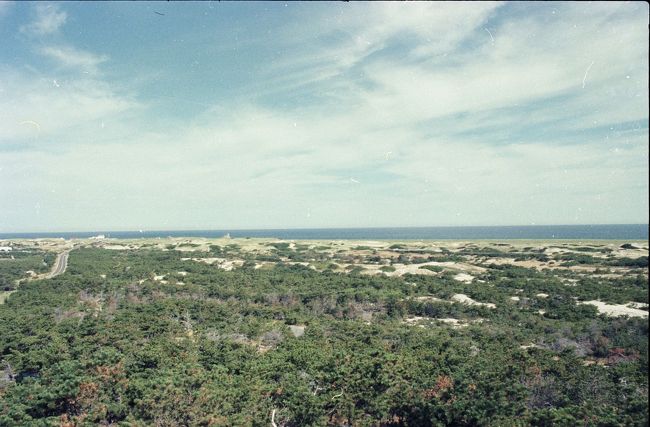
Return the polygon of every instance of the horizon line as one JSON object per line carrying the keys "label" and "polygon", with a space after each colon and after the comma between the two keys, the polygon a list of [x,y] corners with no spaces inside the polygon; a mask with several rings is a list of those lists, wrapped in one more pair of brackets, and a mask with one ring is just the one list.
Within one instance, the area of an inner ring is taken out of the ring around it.
{"label": "horizon line", "polygon": [[0,235],[17,234],[52,234],[75,233],[136,233],[185,232],[207,232],[214,231],[235,232],[258,231],[311,230],[344,230],[367,229],[406,229],[429,228],[503,228],[526,227],[561,227],[584,226],[642,226],[649,227],[650,223],[581,223],[579,224],[524,224],[502,225],[443,225],[411,226],[360,226],[353,227],[349,226],[337,227],[299,227],[277,228],[199,228],[131,229],[103,229],[81,230],[29,231],[0,231]]}

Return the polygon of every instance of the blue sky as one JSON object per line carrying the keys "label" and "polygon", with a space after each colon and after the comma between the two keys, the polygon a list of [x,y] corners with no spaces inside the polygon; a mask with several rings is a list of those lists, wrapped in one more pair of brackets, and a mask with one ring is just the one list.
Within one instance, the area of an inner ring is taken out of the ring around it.
{"label": "blue sky", "polygon": [[510,3],[180,2],[0,2],[0,232],[27,231],[485,225],[648,223],[648,5],[644,3]]}

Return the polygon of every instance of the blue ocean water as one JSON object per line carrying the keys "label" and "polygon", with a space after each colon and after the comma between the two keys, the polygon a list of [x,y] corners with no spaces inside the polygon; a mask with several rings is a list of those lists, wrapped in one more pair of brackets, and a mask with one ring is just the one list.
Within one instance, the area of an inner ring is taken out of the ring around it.
{"label": "blue ocean water", "polygon": [[138,231],[103,231],[81,232],[31,233],[0,233],[0,239],[31,238],[86,238],[102,234],[107,237],[131,239],[136,238],[195,237],[218,238],[228,234],[232,237],[271,237],[289,240],[294,239],[314,239],[319,240],[342,239],[367,240],[432,240],[457,239],[461,240],[478,239],[579,239],[648,240],[648,224],[620,224],[618,225],[545,225],[523,226],[471,226],[449,227],[408,227],[386,228],[343,228],[297,229],[235,230],[178,230]]}

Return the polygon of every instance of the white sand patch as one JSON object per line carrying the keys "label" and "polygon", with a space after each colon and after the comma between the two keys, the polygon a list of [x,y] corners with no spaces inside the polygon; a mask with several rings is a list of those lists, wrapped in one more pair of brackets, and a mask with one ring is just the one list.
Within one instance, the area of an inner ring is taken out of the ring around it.
{"label": "white sand patch", "polygon": [[538,314],[543,315],[547,312],[546,311],[541,309],[539,311],[538,309]]}
{"label": "white sand patch", "polygon": [[455,325],[464,324],[464,325],[467,323],[459,319],[451,318],[436,318],[432,320],[434,320],[449,324]]}
{"label": "white sand patch", "polygon": [[426,264],[406,264],[408,265],[400,264],[395,264],[392,266],[397,269],[393,272],[387,272],[386,274],[390,276],[401,276],[407,274],[433,275],[436,275],[436,273],[430,270],[426,269],[422,269],[419,267]]}
{"label": "white sand patch", "polygon": [[452,296],[452,300],[458,302],[470,305],[474,305],[485,306],[489,308],[496,308],[496,305],[492,303],[486,303],[478,302],[476,301],[464,294],[454,294],[456,295]]}
{"label": "white sand patch", "polygon": [[618,304],[620,305],[609,304],[596,300],[586,301],[577,304],[584,304],[593,305],[597,307],[599,313],[602,314],[613,317],[625,316],[634,317],[648,317],[648,312],[638,309],[629,307],[626,305]]}
{"label": "white sand patch", "polygon": [[173,249],[179,252],[187,252],[204,251],[204,249],[200,247],[190,246],[177,246]]}
{"label": "white sand patch", "polygon": [[503,257],[505,258],[495,258],[487,259],[484,263],[490,265],[507,265],[515,263],[515,259],[513,258],[507,258]]}
{"label": "white sand patch", "polygon": [[459,273],[453,277],[454,280],[459,281],[465,283],[471,283],[474,279],[474,277],[466,273]]}
{"label": "white sand patch", "polygon": [[648,303],[636,302],[631,302],[627,304],[628,307],[638,309],[648,309],[649,306]]}
{"label": "white sand patch", "polygon": [[514,301],[520,301],[520,297],[516,296],[513,296],[509,298],[511,299],[509,300]]}
{"label": "white sand patch", "polygon": [[537,260],[521,260],[513,262],[513,265],[525,268],[533,268],[539,270],[546,268],[549,268],[549,264],[545,262]]}
{"label": "white sand patch", "polygon": [[418,326],[421,328],[425,328],[425,325],[421,322],[427,320],[432,320],[429,318],[418,316],[414,316],[412,317],[408,317],[402,322],[408,324],[406,325],[414,326]]}
{"label": "white sand patch", "polygon": [[114,245],[106,245],[102,246],[103,249],[114,250],[126,250],[131,249],[129,246],[113,244]]}
{"label": "white sand patch", "polygon": [[602,268],[601,266],[593,265],[594,266],[580,265],[575,265],[573,266],[569,266],[567,269],[570,271],[583,272],[587,273],[591,273],[598,269]]}
{"label": "white sand patch", "polygon": [[556,247],[548,247],[544,252],[545,254],[550,255],[558,253],[563,253],[570,252],[569,250]]}
{"label": "white sand patch", "polygon": [[375,248],[385,248],[389,246],[390,246],[390,244],[386,242],[378,241],[373,241],[370,240],[366,241],[357,241],[351,242],[351,247],[362,246],[367,246]]}
{"label": "white sand patch", "polygon": [[210,265],[215,263],[216,262],[221,262],[226,260],[223,258],[181,258],[182,261],[193,260],[191,261],[202,262]]}
{"label": "white sand patch", "polygon": [[101,273],[100,278],[105,279],[106,279],[106,274],[102,274]]}
{"label": "white sand patch", "polygon": [[290,332],[292,333],[294,337],[300,337],[304,335],[304,333],[306,326],[304,325],[289,325]]}
{"label": "white sand patch", "polygon": [[388,276],[402,276],[406,274],[435,275],[437,274],[430,270],[425,269],[421,269],[418,267],[425,264],[392,264],[396,271],[389,272],[385,272],[380,269],[384,265],[370,264],[354,264],[357,266],[364,268],[361,274],[370,275],[375,275],[384,274]]}
{"label": "white sand patch", "polygon": [[404,322],[408,324],[414,324],[419,322],[423,320],[431,320],[431,318],[424,317],[418,316],[413,316],[405,319]]}
{"label": "white sand patch", "polygon": [[198,262],[202,262],[207,264],[212,265],[216,263],[218,267],[226,271],[230,271],[237,267],[241,267],[245,262],[242,260],[228,260],[224,258],[218,258],[181,258],[182,261],[190,260]]}
{"label": "white sand patch", "polygon": [[520,349],[537,348],[541,348],[541,347],[533,343],[529,343],[531,344],[524,345],[520,345],[519,347]]}
{"label": "white sand patch", "polygon": [[462,272],[482,273],[488,270],[486,268],[465,263],[449,262],[443,262],[429,261],[429,262],[409,264],[393,264],[397,271],[389,273],[389,275],[402,275],[408,273],[412,274],[435,275],[437,273],[422,267],[427,266],[435,266],[451,270],[456,270]]}
{"label": "white sand patch", "polygon": [[183,276],[187,276],[188,272],[184,271],[178,271],[177,274]]}
{"label": "white sand patch", "polygon": [[634,259],[640,258],[646,256],[648,256],[647,250],[643,250],[637,249],[639,250],[621,250],[614,252],[614,256],[617,257],[629,258]]}
{"label": "white sand patch", "polygon": [[275,264],[274,262],[264,261],[260,262],[256,262],[254,269],[258,269],[263,268],[267,266],[274,266]]}
{"label": "white sand patch", "polygon": [[433,296],[420,296],[413,298],[417,301],[424,301],[441,302],[445,300],[443,300]]}
{"label": "white sand patch", "polygon": [[416,316],[405,318],[404,323],[412,326],[416,325],[420,327],[425,327],[427,323],[429,325],[433,322],[439,322],[450,325],[455,328],[466,327],[473,323],[482,323],[484,319],[463,320],[459,319],[451,318],[435,318]]}
{"label": "white sand patch", "polygon": [[486,264],[491,265],[511,265],[526,268],[533,268],[537,270],[540,270],[544,268],[548,268],[552,267],[547,263],[542,261],[534,260],[515,260],[515,258],[498,258],[494,259],[489,259],[485,261]]}
{"label": "white sand patch", "polygon": [[[496,305],[492,303],[486,303],[478,302],[474,300],[466,295],[462,294],[455,294],[450,301],[445,300],[438,298],[434,296],[419,296],[412,299],[419,301],[428,302],[426,301],[435,302],[458,303],[462,303],[470,305],[478,305],[485,306],[491,308],[496,308]],[[517,297],[511,297],[512,301],[517,301],[520,299]],[[517,298],[516,300],[512,298]]]}
{"label": "white sand patch", "polygon": [[168,281],[164,279],[166,275],[155,275],[153,280],[161,284],[168,284]]}
{"label": "white sand patch", "polygon": [[241,267],[244,263],[244,261],[240,260],[235,260],[231,261],[226,261],[222,263],[219,264],[219,268],[220,268],[226,271],[230,271],[234,269],[234,268]]}
{"label": "white sand patch", "polygon": [[13,293],[17,291],[14,289],[15,290],[7,291],[0,291],[0,304],[4,304],[4,303],[9,296]]}
{"label": "white sand patch", "polygon": [[354,264],[357,266],[365,268],[362,274],[371,275],[384,274],[388,276],[402,276],[406,274],[433,275],[432,276],[439,274],[423,267],[428,265],[464,272],[484,273],[487,270],[485,268],[469,264],[452,262],[441,262],[429,261],[431,262],[408,264],[392,264],[396,271],[388,272],[384,272],[379,269],[383,266],[382,265],[372,264]]}
{"label": "white sand patch", "polygon": [[419,265],[432,265],[463,271],[465,272],[482,273],[488,270],[486,268],[470,264],[465,263],[451,262],[430,262],[423,264]]}
{"label": "white sand patch", "polygon": [[484,319],[478,318],[480,319],[467,320],[463,320],[451,318],[436,318],[432,320],[434,320],[442,322],[448,324],[450,324],[455,327],[465,327],[471,325],[469,324],[483,323]]}
{"label": "white sand patch", "polygon": [[536,297],[541,298],[547,298],[550,296],[547,294],[543,293],[540,293],[536,294]]}

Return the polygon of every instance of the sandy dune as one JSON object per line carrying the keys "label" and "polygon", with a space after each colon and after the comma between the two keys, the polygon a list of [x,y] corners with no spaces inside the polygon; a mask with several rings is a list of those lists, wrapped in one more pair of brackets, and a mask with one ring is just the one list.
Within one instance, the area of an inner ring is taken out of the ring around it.
{"label": "sandy dune", "polygon": [[444,323],[450,325],[455,328],[466,327],[473,323],[482,323],[484,319],[464,320],[452,318],[434,318],[418,316],[412,316],[405,319],[404,323],[414,326],[416,325],[423,328],[428,324],[430,325],[433,322],[439,322]]}
{"label": "sandy dune", "polygon": [[459,281],[465,283],[471,283],[474,279],[474,277],[466,273],[459,273],[453,277],[454,280]]}
{"label": "sandy dune", "polygon": [[596,300],[586,301],[577,304],[584,304],[593,305],[597,307],[599,313],[602,314],[613,317],[627,316],[632,317],[648,317],[648,311],[641,310],[637,308],[628,307],[631,305],[636,306],[639,304],[645,304],[643,303],[639,303],[631,302],[626,305],[618,304],[620,305],[609,304]]}
{"label": "sandy dune", "polygon": [[496,305],[492,303],[486,303],[478,302],[476,301],[464,294],[456,294],[450,298],[454,301],[470,305],[474,305],[485,306],[489,308],[496,308]]}

